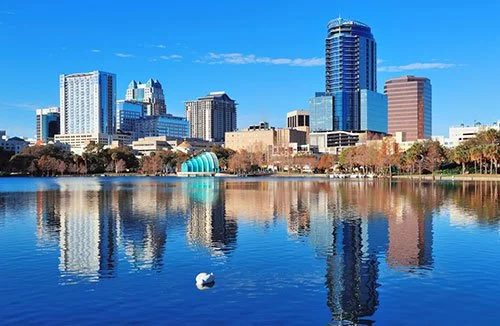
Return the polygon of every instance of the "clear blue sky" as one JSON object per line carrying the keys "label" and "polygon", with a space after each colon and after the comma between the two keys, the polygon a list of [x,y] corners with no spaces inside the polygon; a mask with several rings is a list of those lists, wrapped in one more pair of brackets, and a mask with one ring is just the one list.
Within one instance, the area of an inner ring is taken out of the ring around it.
{"label": "clear blue sky", "polygon": [[489,123],[500,118],[499,64],[500,50],[498,16],[500,12],[500,2],[495,0],[459,3],[449,0],[435,1],[291,1],[279,0],[227,1],[109,1],[103,0],[69,1],[1,0],[0,5],[0,129],[7,129],[9,135],[33,136],[35,132],[35,108],[59,104],[59,74],[101,70],[117,73],[117,99],[123,99],[127,84],[133,79],[144,81],[153,76],[163,84],[169,113],[185,116],[183,102],[205,95],[209,92],[224,90],[238,102],[238,127],[244,127],[264,119],[276,126],[285,126],[285,112],[295,109],[306,109],[308,100],[315,92],[324,90],[324,40],[328,21],[339,16],[362,21],[370,26],[377,42],[379,63],[378,90],[382,92],[385,79],[411,74],[430,78],[433,88],[433,134],[447,135],[449,124],[472,123],[476,120]]}

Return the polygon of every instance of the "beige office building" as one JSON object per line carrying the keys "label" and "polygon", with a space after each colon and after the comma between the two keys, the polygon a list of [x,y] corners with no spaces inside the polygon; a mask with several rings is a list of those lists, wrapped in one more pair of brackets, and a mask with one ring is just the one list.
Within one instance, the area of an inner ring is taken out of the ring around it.
{"label": "beige office building", "polygon": [[287,128],[295,129],[306,132],[307,136],[307,143],[309,142],[310,122],[310,116],[309,111],[301,110],[293,110],[295,111],[288,112],[287,115]]}
{"label": "beige office building", "polygon": [[269,129],[261,129],[253,130],[245,129],[241,131],[230,132],[226,132],[225,139],[225,147],[237,151],[242,150],[246,150],[250,152],[254,152],[277,153],[285,150],[288,151],[292,150],[295,151],[302,145],[306,145],[306,133],[303,131],[287,128],[277,129],[271,128]]}

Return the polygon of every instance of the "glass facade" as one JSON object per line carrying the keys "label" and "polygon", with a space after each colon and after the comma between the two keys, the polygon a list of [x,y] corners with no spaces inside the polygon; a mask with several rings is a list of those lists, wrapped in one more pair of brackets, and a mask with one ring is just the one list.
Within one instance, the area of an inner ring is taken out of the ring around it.
{"label": "glass facade", "polygon": [[388,119],[387,98],[385,95],[375,92],[367,90],[360,90],[360,130],[366,130],[382,132],[387,133],[388,127]]}
{"label": "glass facade", "polygon": [[326,91],[331,93],[339,91],[355,92],[361,89],[368,89],[376,92],[376,43],[372,34],[370,27],[360,22],[339,18],[333,20],[328,23],[328,31],[326,41]]}
{"label": "glass facade", "polygon": [[170,114],[156,115],[146,115],[147,103],[142,102],[122,100],[117,102],[116,129],[124,132],[131,133],[134,140],[145,137],[162,136],[177,138],[189,138],[189,123],[184,117],[177,117]]}
{"label": "glass facade", "polygon": [[51,107],[53,108],[39,109],[36,110],[36,128],[37,140],[40,140],[46,143],[54,140],[54,136],[60,132],[60,115],[58,107]]}
{"label": "glass facade", "polygon": [[360,90],[366,90],[376,92],[377,88],[376,71],[376,43],[369,27],[363,23],[352,20],[338,18],[329,22],[326,43],[326,92],[334,95],[334,128],[329,130],[363,130],[361,123]]}
{"label": "glass facade", "polygon": [[431,85],[430,80],[427,79],[424,83],[423,87],[423,107],[424,105],[423,112],[423,138],[427,139],[432,137],[432,89]]}
{"label": "glass facade", "polygon": [[162,136],[172,137],[177,138],[189,138],[189,123],[185,118],[172,116],[174,115],[166,114],[168,115],[154,116],[147,116],[137,120],[137,131],[139,137]]}
{"label": "glass facade", "polygon": [[328,131],[335,130],[336,126],[335,124],[334,109],[334,97],[330,94],[318,92],[315,96],[309,100],[310,126],[312,132],[321,131]]}
{"label": "glass facade", "polygon": [[127,101],[121,100],[117,101],[116,120],[116,130],[119,130],[123,132],[136,132],[136,121],[140,118],[144,116],[144,111],[145,105],[141,102]]}

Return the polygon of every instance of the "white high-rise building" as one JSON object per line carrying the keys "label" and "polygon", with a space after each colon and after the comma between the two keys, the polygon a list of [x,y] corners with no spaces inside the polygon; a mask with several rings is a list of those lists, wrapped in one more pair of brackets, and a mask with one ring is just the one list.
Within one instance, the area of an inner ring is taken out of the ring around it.
{"label": "white high-rise building", "polygon": [[116,102],[116,75],[111,73],[96,71],[86,73],[80,73],[60,76],[60,101],[61,135],[72,134],[105,134],[110,135],[114,133],[114,125]]}
{"label": "white high-rise building", "polygon": [[69,144],[73,152],[80,154],[84,151],[85,146],[90,142],[101,143],[105,145],[109,144],[115,131],[116,91],[116,75],[111,73],[96,71],[86,73],[80,73],[60,76],[60,134],[54,136],[54,141]]}

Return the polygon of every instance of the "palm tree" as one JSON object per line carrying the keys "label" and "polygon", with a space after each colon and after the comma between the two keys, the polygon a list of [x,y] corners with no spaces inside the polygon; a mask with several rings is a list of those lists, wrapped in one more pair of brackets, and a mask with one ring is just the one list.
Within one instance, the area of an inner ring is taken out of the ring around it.
{"label": "palm tree", "polygon": [[457,146],[453,152],[453,159],[457,164],[461,164],[462,168],[462,174],[465,174],[465,170],[466,164],[469,160],[469,154],[467,146],[464,144],[459,144],[461,145]]}

